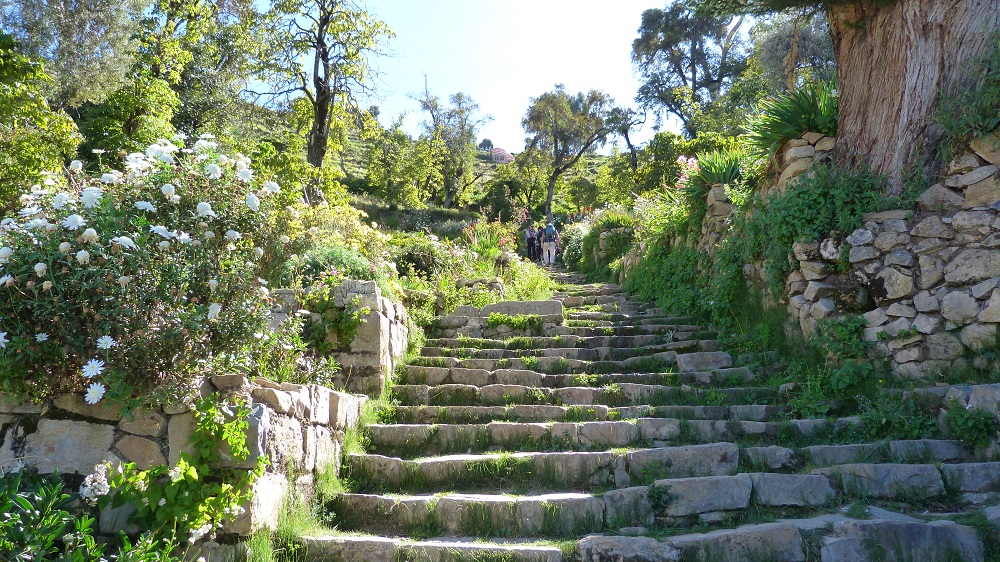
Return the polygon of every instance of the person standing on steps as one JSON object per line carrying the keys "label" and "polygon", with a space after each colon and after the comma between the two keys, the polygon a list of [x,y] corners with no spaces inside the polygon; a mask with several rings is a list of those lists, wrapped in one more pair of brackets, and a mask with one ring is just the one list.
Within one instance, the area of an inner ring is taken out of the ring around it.
{"label": "person standing on steps", "polygon": [[558,232],[552,222],[548,223],[543,232],[543,242],[542,246],[543,252],[543,264],[548,265],[554,265],[555,260],[556,248],[558,241]]}
{"label": "person standing on steps", "polygon": [[530,223],[525,233],[525,240],[527,251],[528,259],[534,262],[537,258],[536,239],[537,233],[533,224]]}
{"label": "person standing on steps", "polygon": [[544,224],[539,224],[536,230],[535,246],[536,248],[536,261],[541,261],[543,257],[542,252],[542,244],[544,236]]}

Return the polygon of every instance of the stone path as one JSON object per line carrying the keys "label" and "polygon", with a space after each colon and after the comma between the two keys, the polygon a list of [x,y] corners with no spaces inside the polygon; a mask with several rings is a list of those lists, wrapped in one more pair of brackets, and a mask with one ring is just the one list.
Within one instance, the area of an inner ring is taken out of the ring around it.
{"label": "stone path", "polygon": [[[975,462],[961,442],[933,440],[832,444],[831,436],[860,422],[856,419],[792,420],[775,389],[754,386],[754,373],[720,350],[710,329],[631,301],[617,285],[586,285],[576,276],[560,273],[560,281],[574,284],[551,303],[502,303],[487,309],[502,314],[538,310],[545,324],[520,330],[489,324],[487,312],[465,307],[440,322],[442,338],[428,340],[419,358],[405,369],[395,389],[397,423],[367,426],[367,453],[347,457],[344,471],[353,489],[328,506],[343,535],[307,538],[308,560],[379,561],[529,561],[646,562],[679,560],[744,561],[984,560],[983,542],[973,527],[874,508],[846,510],[854,501],[905,500],[909,505],[936,498],[995,503],[1000,493],[1000,463]],[[987,512],[1000,521],[1000,507]]]}

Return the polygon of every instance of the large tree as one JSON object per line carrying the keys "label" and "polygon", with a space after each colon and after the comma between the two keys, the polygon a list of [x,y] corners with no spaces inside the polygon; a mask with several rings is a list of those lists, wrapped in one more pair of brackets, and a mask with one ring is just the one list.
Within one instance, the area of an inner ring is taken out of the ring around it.
{"label": "large tree", "polygon": [[424,123],[425,137],[431,139],[434,147],[434,159],[443,182],[443,191],[439,196],[436,192],[431,195],[448,209],[460,201],[466,189],[484,175],[475,171],[476,141],[478,130],[491,117],[479,115],[479,107],[469,95],[460,92],[452,95],[449,100],[450,105],[444,104],[440,98],[432,94],[425,83],[424,95],[418,100],[423,111],[427,113],[427,118]]}
{"label": "large tree", "polygon": [[734,80],[742,73],[746,57],[740,41],[739,31],[743,22],[743,17],[718,16],[704,11],[697,11],[690,0],[679,0],[662,9],[650,9],[643,12],[638,38],[632,42],[632,60],[641,77],[642,82],[636,99],[646,109],[657,111],[664,110],[680,119],[687,135],[692,138],[698,134],[696,115],[718,100]]}
{"label": "large tree", "polygon": [[[307,162],[317,168],[322,167],[327,153],[332,124],[338,105],[357,116],[361,114],[357,101],[358,94],[370,90],[371,58],[379,53],[392,33],[386,25],[352,0],[279,0],[274,9],[282,23],[284,36],[277,38],[287,46],[274,68],[275,96],[300,95],[307,99],[312,109],[312,121],[307,136]],[[304,194],[307,202],[315,204],[323,200],[322,192],[315,186],[307,187]]]}
{"label": "large tree", "polygon": [[53,109],[76,107],[86,102],[97,102],[116,88],[131,67],[136,46],[135,35],[138,17],[149,2],[144,0],[17,0],[12,2],[0,2],[0,27],[13,34],[19,43],[18,48],[32,58],[42,60],[51,79],[45,92]]}
{"label": "large tree", "polygon": [[557,84],[554,90],[533,98],[521,125],[530,136],[527,140],[530,149],[537,149],[548,154],[549,158],[548,192],[545,207],[545,213],[549,221],[553,220],[552,205],[557,181],[561,175],[573,167],[584,154],[605,142],[609,131],[607,122],[613,103],[610,97],[600,91],[592,90],[588,93],[568,94],[563,85]]}
{"label": "large tree", "polygon": [[[837,160],[842,165],[862,164],[890,177],[891,190],[900,191],[906,168],[924,160],[927,173],[936,171],[941,132],[933,117],[943,95],[953,94],[961,85],[965,73],[984,52],[995,44],[994,33],[1000,29],[1000,0],[857,0],[826,3],[825,7],[836,59],[840,118],[838,123]],[[786,8],[808,6],[816,3],[797,0],[701,0],[702,6],[718,13],[768,13]]]}

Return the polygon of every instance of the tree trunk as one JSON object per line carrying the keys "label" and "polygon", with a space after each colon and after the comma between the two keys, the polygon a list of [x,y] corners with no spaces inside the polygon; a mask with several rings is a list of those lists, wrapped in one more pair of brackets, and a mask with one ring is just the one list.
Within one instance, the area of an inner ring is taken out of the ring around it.
{"label": "tree trunk", "polygon": [[553,203],[555,188],[558,176],[558,173],[553,173],[550,177],[548,186],[547,197],[545,208],[545,212],[548,223],[553,223],[552,203]]}
{"label": "tree trunk", "polygon": [[920,163],[932,177],[940,169],[939,154],[941,132],[933,120],[941,94],[954,92],[964,74],[995,40],[992,33],[1000,29],[1000,0],[899,0],[889,3],[879,0],[863,0],[858,2],[830,5],[827,13],[836,57],[840,110],[836,156],[839,164],[848,166],[862,164],[891,178],[891,192],[900,193],[906,167]]}

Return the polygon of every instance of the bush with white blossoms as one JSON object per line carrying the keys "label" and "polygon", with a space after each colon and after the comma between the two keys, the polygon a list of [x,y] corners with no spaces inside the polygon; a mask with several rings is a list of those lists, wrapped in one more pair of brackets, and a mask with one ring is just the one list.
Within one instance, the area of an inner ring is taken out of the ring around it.
{"label": "bush with white blossoms", "polygon": [[280,188],[273,181],[254,175],[248,158],[219,154],[210,138],[200,138],[191,149],[183,148],[181,139],[159,141],[144,152],[127,155],[124,170],[108,170],[91,178],[77,165],[21,197],[21,209],[0,222],[0,372],[4,372],[0,389],[34,399],[65,391],[84,393],[87,402],[96,403],[107,397],[123,402],[171,383],[185,383],[217,358],[240,348],[267,325],[267,283],[260,277],[262,248],[276,246],[273,212],[283,207],[274,199]]}

